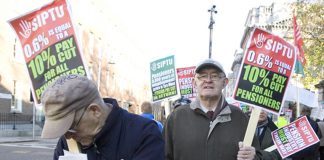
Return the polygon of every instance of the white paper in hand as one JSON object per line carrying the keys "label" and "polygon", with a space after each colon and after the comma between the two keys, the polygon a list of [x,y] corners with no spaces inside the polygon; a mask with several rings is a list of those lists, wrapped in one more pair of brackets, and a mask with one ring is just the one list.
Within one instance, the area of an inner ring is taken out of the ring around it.
{"label": "white paper in hand", "polygon": [[78,153],[72,153],[68,151],[64,150],[64,156],[59,156],[59,160],[87,160],[87,156],[86,154]]}

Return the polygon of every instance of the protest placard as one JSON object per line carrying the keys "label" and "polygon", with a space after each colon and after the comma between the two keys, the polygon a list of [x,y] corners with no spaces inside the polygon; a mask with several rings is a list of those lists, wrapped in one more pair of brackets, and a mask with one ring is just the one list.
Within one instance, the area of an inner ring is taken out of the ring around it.
{"label": "protest placard", "polygon": [[15,31],[17,36],[21,43],[27,68],[32,85],[32,92],[36,104],[39,104],[41,95],[48,85],[60,76],[70,74],[78,74],[86,76],[86,69],[82,61],[81,55],[74,30],[66,0],[56,0],[49,4],[42,7],[41,8],[26,14],[9,21],[10,24]]}
{"label": "protest placard", "polygon": [[175,72],[174,55],[167,57],[155,61],[150,64],[151,81],[151,85],[153,101],[157,101],[160,100],[177,95],[176,76]]}
{"label": "protest placard", "polygon": [[254,28],[250,35],[250,38],[247,45],[247,49],[245,50],[243,60],[237,82],[234,91],[233,98],[238,101],[255,107],[252,111],[246,133],[243,141],[244,145],[250,146],[252,142],[261,109],[263,109],[278,115],[283,105],[284,95],[293,70],[296,56],[294,46],[290,44],[283,39],[259,28]]}
{"label": "protest placard", "polygon": [[259,28],[256,28],[252,31],[249,43],[244,55],[243,61],[233,97],[236,100],[253,106],[260,107],[275,114],[279,115],[281,109],[283,105],[284,97],[289,80],[292,73],[295,61],[295,50],[294,46],[290,44],[283,39]]}
{"label": "protest placard", "polygon": [[180,68],[177,68],[178,83],[180,92],[180,95],[186,98],[187,98],[191,99],[196,97],[196,92],[194,88],[192,83],[194,78],[194,72],[196,67],[194,66],[190,67]]}
{"label": "protest placard", "polygon": [[319,142],[319,139],[310,124],[306,116],[304,116],[287,125],[272,132],[271,134],[275,145],[282,158],[285,158],[289,156],[314,144]]}

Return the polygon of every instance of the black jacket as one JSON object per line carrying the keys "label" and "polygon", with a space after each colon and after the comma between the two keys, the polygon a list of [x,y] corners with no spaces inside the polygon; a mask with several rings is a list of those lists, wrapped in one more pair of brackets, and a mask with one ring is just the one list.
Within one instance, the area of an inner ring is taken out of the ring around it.
{"label": "black jacket", "polygon": [[[90,147],[81,149],[81,152],[87,154],[88,160],[157,160],[164,160],[164,143],[160,132],[157,125],[154,121],[141,117],[141,116],[129,113],[118,106],[116,100],[112,99],[105,99],[105,102],[113,105],[112,111],[108,117],[105,124],[103,128],[98,134],[95,139],[94,143]],[[57,160],[60,155],[63,155],[63,149],[68,151],[66,141],[64,137],[61,137],[59,140],[54,153],[54,160]]]}
{"label": "black jacket", "polygon": [[282,159],[278,151],[276,150],[275,150],[271,152],[263,151],[264,150],[274,145],[271,134],[271,132],[277,129],[277,127],[274,123],[269,117],[268,120],[266,124],[258,126],[256,132],[257,133],[260,144],[261,149],[262,157],[263,160],[280,160]]}

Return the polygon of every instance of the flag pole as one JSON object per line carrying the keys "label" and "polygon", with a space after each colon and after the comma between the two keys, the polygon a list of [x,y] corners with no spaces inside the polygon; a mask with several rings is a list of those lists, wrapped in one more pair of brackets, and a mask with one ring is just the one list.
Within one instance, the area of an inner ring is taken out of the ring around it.
{"label": "flag pole", "polygon": [[297,83],[296,81],[297,85],[296,84],[297,89],[297,97],[296,101],[297,100],[296,106],[296,110],[297,114],[296,112],[296,118],[300,116],[300,102],[299,95],[300,93],[298,84],[300,83],[300,78],[299,74],[297,74],[296,79]]}
{"label": "flag pole", "polygon": [[213,16],[214,12],[216,15],[217,11],[215,10],[216,6],[217,5],[214,5],[211,7],[212,8],[207,11],[210,12],[210,22],[209,27],[208,27],[210,31],[209,40],[209,58],[211,58],[212,52],[212,40],[213,26],[215,23],[214,18],[213,20]]}
{"label": "flag pole", "polygon": [[295,53],[297,53],[295,63],[295,67],[298,67],[294,69],[296,74],[296,80],[297,86],[296,84],[297,90],[297,92],[296,113],[297,111],[296,116],[299,117],[300,115],[300,102],[299,93],[299,89],[298,85],[300,84],[300,77],[304,75],[304,73],[303,68],[306,62],[303,49],[302,47],[303,43],[303,40],[301,36],[301,31],[298,25],[297,24],[297,19],[295,15],[296,10],[294,10],[293,13],[293,23],[294,37]]}

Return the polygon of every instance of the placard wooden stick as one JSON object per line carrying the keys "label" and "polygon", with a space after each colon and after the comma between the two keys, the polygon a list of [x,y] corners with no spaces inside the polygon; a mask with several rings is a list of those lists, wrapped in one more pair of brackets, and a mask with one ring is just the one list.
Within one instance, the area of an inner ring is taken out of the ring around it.
{"label": "placard wooden stick", "polygon": [[261,110],[260,108],[254,107],[251,114],[248,125],[245,135],[243,142],[244,146],[251,146],[255,132]]}
{"label": "placard wooden stick", "polygon": [[72,138],[68,139],[66,139],[67,141],[68,147],[70,152],[75,153],[80,153],[80,152],[77,142]]}

